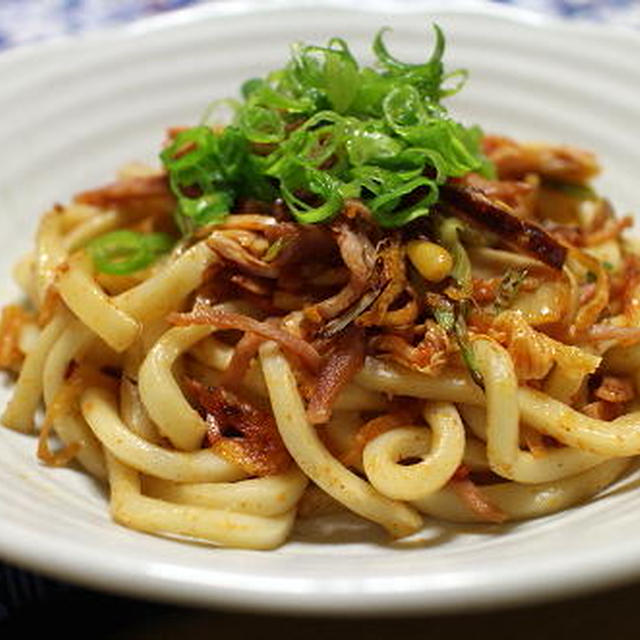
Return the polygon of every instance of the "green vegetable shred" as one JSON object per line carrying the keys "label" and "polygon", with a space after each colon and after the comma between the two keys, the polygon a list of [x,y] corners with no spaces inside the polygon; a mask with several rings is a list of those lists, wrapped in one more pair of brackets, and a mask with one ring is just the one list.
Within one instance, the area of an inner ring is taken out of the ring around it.
{"label": "green vegetable shred", "polygon": [[384,28],[376,35],[372,47],[377,63],[372,67],[359,65],[345,41],[335,37],[324,46],[298,44],[292,47],[291,58],[284,68],[242,84],[242,101],[224,101],[236,110],[231,123],[216,129],[205,124],[181,132],[160,155],[178,202],[176,221],[185,235],[201,226],[223,221],[240,197],[269,202],[281,198],[299,223],[322,223],[339,213],[346,198],[361,198],[381,227],[396,228],[427,214],[439,196],[439,186],[449,178],[462,176],[472,171],[491,176],[491,167],[480,148],[481,130],[477,127],[466,127],[452,119],[441,100],[459,91],[467,76],[463,69],[446,74],[442,60],[446,43],[441,29],[434,25],[435,43],[428,61],[414,64],[400,61],[389,52],[384,41]]}
{"label": "green vegetable shred", "polygon": [[159,255],[170,250],[174,243],[174,239],[166,233],[141,233],[129,230],[117,230],[99,236],[91,241],[86,248],[93,260],[95,267],[99,272],[116,275],[125,275],[139,271],[151,265]]}

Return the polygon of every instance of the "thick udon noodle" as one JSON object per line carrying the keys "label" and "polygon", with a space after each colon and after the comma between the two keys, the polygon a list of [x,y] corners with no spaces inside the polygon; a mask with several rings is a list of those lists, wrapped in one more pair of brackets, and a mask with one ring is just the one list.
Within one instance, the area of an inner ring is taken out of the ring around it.
{"label": "thick udon noodle", "polygon": [[[112,517],[122,525],[146,532],[192,537],[231,547],[274,548],[289,537],[298,513],[309,518],[320,491],[332,502],[384,527],[394,538],[410,535],[422,529],[425,516],[463,522],[517,520],[556,512],[589,498],[617,479],[640,450],[640,414],[626,405],[622,415],[608,420],[581,412],[569,400],[597,369],[635,376],[640,362],[640,348],[613,341],[605,348],[563,344],[528,324],[539,354],[552,347],[552,366],[530,384],[516,370],[524,364],[513,340],[500,340],[493,331],[470,330],[470,347],[485,388],[477,386],[464,367],[447,364],[435,373],[411,368],[387,356],[370,354],[332,404],[331,420],[319,425],[311,422],[299,378],[300,364],[281,343],[263,336],[242,378],[242,390],[270,408],[292,464],[277,473],[258,475],[207,444],[208,420],[184,387],[187,376],[211,388],[219,385],[239,343],[213,323],[169,324],[170,313],[188,311],[208,272],[228,257],[204,236],[188,245],[184,243],[145,272],[102,283],[82,246],[101,233],[133,224],[127,213],[117,209],[74,204],[47,212],[39,225],[34,252],[17,265],[16,276],[35,312],[10,333],[19,354],[15,389],[1,419],[6,426],[24,433],[40,432],[39,455],[48,464],[65,464],[73,459],[94,477],[109,484]],[[396,398],[412,399],[419,409],[404,420],[402,412],[384,428],[363,438],[362,425],[391,412]],[[245,299],[216,300],[213,308],[254,317],[261,311]],[[471,262],[501,266],[507,251],[470,249]],[[517,321],[512,310],[503,313],[505,336]],[[535,315],[533,291],[521,317]],[[297,320],[300,310],[292,310],[279,325],[287,330],[287,318]],[[37,426],[40,403],[45,405],[45,423]],[[56,452],[50,449],[49,434],[60,439]],[[528,257],[513,253],[513,261],[532,262]],[[584,305],[573,310],[576,323]]]}

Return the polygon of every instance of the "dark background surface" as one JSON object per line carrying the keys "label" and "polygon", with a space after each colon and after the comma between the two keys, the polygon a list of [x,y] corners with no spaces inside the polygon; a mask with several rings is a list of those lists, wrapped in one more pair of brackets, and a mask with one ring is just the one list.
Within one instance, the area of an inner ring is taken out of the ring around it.
{"label": "dark background surface", "polygon": [[450,640],[533,640],[563,638],[606,638],[618,640],[638,638],[640,634],[640,582],[632,585],[596,593],[583,597],[533,606],[477,613],[460,612],[443,616],[376,618],[373,611],[369,618],[345,618],[278,616],[256,615],[218,610],[193,609],[135,600],[67,587],[49,595],[46,601],[22,607],[0,625],[0,638],[8,640],[14,638],[30,639],[43,633],[92,639],[115,638],[126,640],[177,638],[192,640],[219,638],[238,640],[261,638],[303,638],[307,640],[332,640],[346,638],[373,640],[406,637],[421,639],[446,638]]}

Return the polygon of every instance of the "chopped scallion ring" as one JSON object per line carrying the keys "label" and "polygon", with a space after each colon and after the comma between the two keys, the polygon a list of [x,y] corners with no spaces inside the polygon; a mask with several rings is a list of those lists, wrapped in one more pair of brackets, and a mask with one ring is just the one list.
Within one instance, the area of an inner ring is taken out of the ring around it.
{"label": "chopped scallion ring", "polygon": [[174,239],[167,233],[141,233],[129,230],[117,230],[102,235],[92,240],[87,246],[87,250],[92,258],[96,269],[100,272],[115,275],[125,275],[139,271],[149,266],[161,254],[170,250],[174,243]]}

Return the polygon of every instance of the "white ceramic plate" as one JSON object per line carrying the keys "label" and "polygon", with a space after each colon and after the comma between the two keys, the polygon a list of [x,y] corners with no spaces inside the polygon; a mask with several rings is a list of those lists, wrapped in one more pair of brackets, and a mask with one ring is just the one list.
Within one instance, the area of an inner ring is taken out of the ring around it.
{"label": "white ceramic plate", "polygon": [[[637,35],[609,28],[556,24],[535,16],[496,8],[448,11],[418,10],[416,2],[349,11],[326,4],[304,7],[280,9],[217,3],[122,30],[15,51],[0,57],[0,207],[0,300],[8,301],[18,293],[8,283],[11,264],[30,245],[37,217],[46,206],[69,199],[75,191],[110,180],[121,163],[154,160],[167,125],[195,123],[209,100],[234,94],[242,80],[281,65],[291,42],[300,39],[321,42],[336,34],[346,38],[366,58],[372,35],[384,24],[395,28],[388,41],[398,56],[422,60],[430,46],[430,21],[440,22],[448,37],[447,63],[471,70],[469,85],[449,105],[463,120],[481,123],[489,131],[581,145],[598,152],[605,168],[600,186],[622,210],[640,209],[638,193],[640,86],[640,40]],[[0,429],[0,557],[81,584],[131,595],[182,603],[292,612],[376,613],[462,610],[538,600],[611,584],[640,575],[640,491],[623,487],[577,509],[521,525],[461,530],[429,523],[415,544],[390,546],[379,531],[351,520],[336,528],[321,522],[299,531],[291,542],[274,552],[222,550],[139,534],[111,523],[104,492],[79,471],[43,468],[36,461],[34,439]]]}

